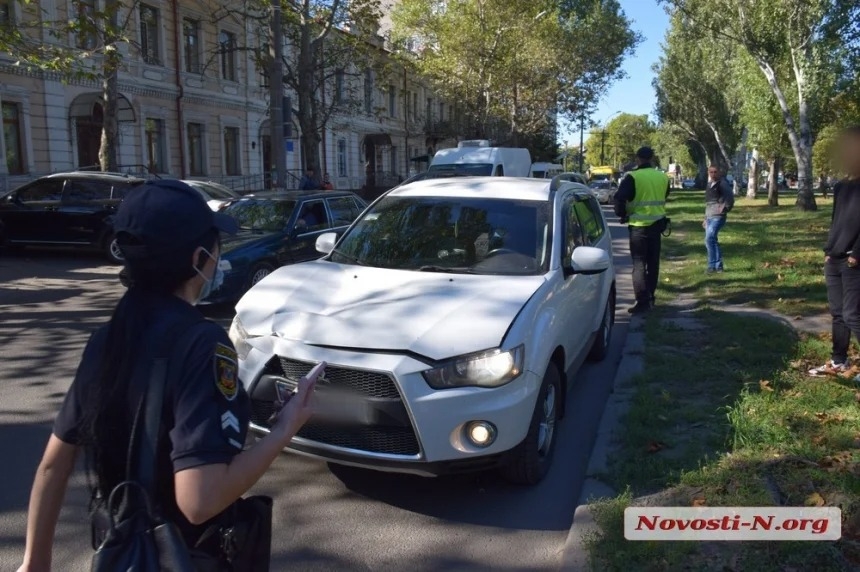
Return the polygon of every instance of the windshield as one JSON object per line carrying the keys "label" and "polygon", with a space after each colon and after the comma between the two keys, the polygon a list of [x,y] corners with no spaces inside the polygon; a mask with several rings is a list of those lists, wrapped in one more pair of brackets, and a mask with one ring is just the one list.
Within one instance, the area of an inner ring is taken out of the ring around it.
{"label": "windshield", "polygon": [[366,212],[346,234],[330,258],[334,262],[395,269],[461,273],[505,275],[524,275],[539,274],[546,271],[550,247],[550,206],[549,202],[502,199],[434,197],[386,197]]}
{"label": "windshield", "polygon": [[197,186],[214,199],[219,200],[230,200],[237,196],[229,190],[215,185],[209,184],[201,183]]}
{"label": "windshield", "polygon": [[462,176],[488,176],[492,175],[493,169],[493,164],[473,163],[461,163],[457,164],[439,164],[430,166],[427,173],[440,174],[448,174]]}
{"label": "windshield", "polygon": [[285,229],[296,204],[296,201],[278,201],[258,199],[242,199],[231,204],[222,212],[234,218],[242,230],[280,231]]}

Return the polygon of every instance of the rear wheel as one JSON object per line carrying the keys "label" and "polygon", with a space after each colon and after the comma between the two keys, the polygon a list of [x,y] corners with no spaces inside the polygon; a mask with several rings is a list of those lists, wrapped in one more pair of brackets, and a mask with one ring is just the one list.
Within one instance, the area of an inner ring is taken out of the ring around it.
{"label": "rear wheel", "polygon": [[104,241],[104,245],[103,247],[104,253],[107,259],[114,264],[124,264],[125,260],[121,250],[114,235],[108,235]]}
{"label": "rear wheel", "polygon": [[557,366],[551,363],[547,370],[539,392],[528,433],[525,439],[515,450],[509,463],[502,468],[502,474],[511,483],[523,485],[535,485],[545,477],[551,465],[556,443],[556,431],[561,405],[560,400],[562,396],[561,385],[561,375]]}
{"label": "rear wheel", "polygon": [[604,360],[607,356],[611,340],[611,335],[614,324],[615,312],[615,292],[611,290],[604,312],[600,328],[597,333],[595,340],[588,356],[588,359],[595,362]]}

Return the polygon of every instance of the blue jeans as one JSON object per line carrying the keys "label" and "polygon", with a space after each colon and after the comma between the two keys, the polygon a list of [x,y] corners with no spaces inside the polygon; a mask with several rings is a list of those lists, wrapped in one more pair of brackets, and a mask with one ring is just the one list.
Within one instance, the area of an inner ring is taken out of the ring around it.
{"label": "blue jeans", "polygon": [[718,239],[719,232],[726,223],[726,217],[722,216],[715,216],[707,219],[705,233],[705,244],[707,249],[708,265],[708,270],[722,270],[723,266],[722,255]]}

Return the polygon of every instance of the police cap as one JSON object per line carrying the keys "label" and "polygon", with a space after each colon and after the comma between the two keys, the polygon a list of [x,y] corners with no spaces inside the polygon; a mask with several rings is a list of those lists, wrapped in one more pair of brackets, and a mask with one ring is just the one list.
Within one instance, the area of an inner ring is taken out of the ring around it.
{"label": "police cap", "polygon": [[213,212],[199,192],[184,182],[177,180],[164,179],[149,181],[130,190],[122,201],[113,221],[113,230],[116,235],[123,233],[134,240],[121,242],[120,247],[126,259],[148,259],[166,257],[174,249],[189,246],[213,229],[228,234],[235,234],[238,230],[238,223],[228,215]]}

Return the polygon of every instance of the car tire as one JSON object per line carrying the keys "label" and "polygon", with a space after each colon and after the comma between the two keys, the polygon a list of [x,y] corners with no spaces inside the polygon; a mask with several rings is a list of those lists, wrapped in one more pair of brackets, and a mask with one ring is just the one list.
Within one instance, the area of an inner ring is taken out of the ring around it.
{"label": "car tire", "polygon": [[246,290],[248,290],[271,273],[274,269],[273,265],[266,263],[261,263],[254,265],[248,275],[248,278]]}
{"label": "car tire", "polygon": [[501,469],[502,476],[511,483],[519,485],[536,485],[545,477],[551,465],[556,444],[557,426],[560,417],[562,390],[562,376],[557,366],[551,362],[546,372],[538,396],[527,435],[523,442],[512,452],[512,457]]}
{"label": "car tire", "polygon": [[611,336],[615,319],[615,294],[614,290],[610,292],[601,322],[601,325],[598,331],[588,356],[588,360],[594,362],[602,361],[607,357],[611,340]]}
{"label": "car tire", "polygon": [[126,262],[118,245],[114,235],[108,235],[103,242],[103,248],[105,256],[111,263],[121,265]]}

